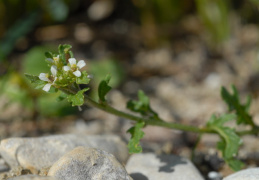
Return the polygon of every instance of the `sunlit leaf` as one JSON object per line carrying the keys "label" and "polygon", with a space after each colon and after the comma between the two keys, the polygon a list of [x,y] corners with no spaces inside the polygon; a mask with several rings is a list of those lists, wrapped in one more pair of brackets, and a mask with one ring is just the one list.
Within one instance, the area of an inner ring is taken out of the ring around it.
{"label": "sunlit leaf", "polygon": [[22,62],[22,71],[25,73],[36,75],[40,75],[39,74],[44,72],[48,72],[50,68],[44,59],[44,55],[43,54],[53,48],[52,46],[35,46],[28,51],[24,57],[23,61]]}
{"label": "sunlit leaf", "polygon": [[148,95],[147,97],[144,92],[140,90],[139,89],[138,96],[139,101],[132,100],[128,101],[127,106],[127,108],[134,112],[139,113],[143,116],[146,117],[152,118],[156,120],[160,120],[157,113],[155,111],[154,112],[150,106]]}
{"label": "sunlit leaf", "polygon": [[90,80],[88,77],[88,75],[86,71],[83,71],[81,74],[81,76],[76,78],[76,83],[79,84],[89,84]]}
{"label": "sunlit leaf", "polygon": [[238,92],[235,86],[233,84],[232,88],[233,92],[233,94],[232,94],[224,87],[221,88],[221,95],[223,100],[225,101],[228,106],[230,112],[233,111],[235,111],[238,117],[237,118],[237,124],[245,124],[254,126],[254,124],[252,120],[252,117],[250,116],[248,111],[251,103],[251,99],[249,96],[245,105],[243,105],[240,103],[239,96]]}
{"label": "sunlit leaf", "polygon": [[72,106],[80,106],[84,104],[84,91],[85,93],[88,89],[89,91],[89,88],[85,88],[77,92],[77,94],[72,94],[68,95],[67,100],[68,98],[68,101],[72,103]]}
{"label": "sunlit leaf", "polygon": [[106,95],[112,88],[108,85],[111,78],[112,77],[108,74],[105,79],[100,82],[98,89],[98,95],[101,102],[105,102],[106,101],[105,97]]}
{"label": "sunlit leaf", "polygon": [[227,122],[235,119],[236,117],[235,115],[231,114],[226,114],[219,117],[214,116],[213,114],[207,124],[207,127],[213,130],[218,133],[221,138],[221,139],[218,143],[218,144],[217,148],[222,152],[223,158],[229,165],[233,170],[238,170],[237,168],[241,166],[241,162],[236,159],[235,159],[238,153],[239,148],[242,142],[240,138],[236,133],[235,129],[225,126],[223,124]]}
{"label": "sunlit leaf", "polygon": [[138,153],[142,152],[142,148],[139,144],[139,143],[141,139],[144,135],[144,131],[143,133],[142,128],[144,127],[145,123],[143,122],[137,122],[136,124],[127,131],[128,132],[131,134],[131,138],[128,144],[129,153]]}
{"label": "sunlit leaf", "polygon": [[62,101],[68,97],[69,96],[65,93],[61,91],[61,94],[55,99],[59,102],[60,101]]}
{"label": "sunlit leaf", "polygon": [[46,82],[43,81],[39,79],[39,77],[34,75],[26,74],[25,73],[25,77],[34,85],[35,89],[40,89],[44,87],[46,83]]}

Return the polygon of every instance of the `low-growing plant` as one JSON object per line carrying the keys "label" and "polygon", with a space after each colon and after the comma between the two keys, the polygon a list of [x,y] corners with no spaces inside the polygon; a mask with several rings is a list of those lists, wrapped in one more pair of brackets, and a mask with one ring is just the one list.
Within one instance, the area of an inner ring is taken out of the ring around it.
{"label": "low-growing plant", "polygon": [[[206,134],[217,134],[220,138],[220,139],[217,145],[218,150],[222,152],[222,156],[225,161],[232,169],[237,171],[242,168],[243,164],[237,157],[239,148],[242,144],[241,136],[249,134],[256,135],[258,134],[259,127],[254,123],[252,118],[248,111],[250,106],[251,98],[249,97],[244,105],[240,101],[238,92],[234,85],[232,87],[233,93],[229,92],[226,88],[222,87],[221,92],[221,96],[228,106],[229,112],[218,116],[213,114],[206,124],[199,127],[171,122],[167,122],[160,118],[158,114],[151,108],[148,96],[141,90],[138,93],[138,100],[130,100],[127,104],[127,108],[134,113],[128,113],[120,111],[110,106],[106,99],[107,93],[113,88],[109,86],[109,82],[112,76],[108,75],[99,83],[98,92],[99,101],[95,101],[84,93],[89,90],[88,84],[89,84],[91,78],[86,71],[80,70],[87,64],[82,60],[78,61],[75,59],[71,50],[71,45],[59,45],[59,54],[54,54],[50,52],[45,53],[46,61],[50,68],[50,73],[41,73],[37,76],[26,74],[25,75],[35,86],[38,89],[42,89],[47,92],[54,92],[61,91],[61,96],[57,99],[61,100],[65,99],[74,106],[78,106],[79,108],[83,105],[91,106],[102,110],[108,113],[130,120],[135,121],[135,125],[127,131],[131,134],[131,138],[128,144],[129,152],[132,153],[138,153],[142,151],[140,144],[140,140],[144,135],[143,128],[151,125],[197,133],[201,135]],[[235,128],[242,124],[250,126],[250,130],[244,131],[240,131]],[[225,124],[230,121],[235,121],[236,126],[233,129]],[[85,88],[80,89],[81,86]]]}

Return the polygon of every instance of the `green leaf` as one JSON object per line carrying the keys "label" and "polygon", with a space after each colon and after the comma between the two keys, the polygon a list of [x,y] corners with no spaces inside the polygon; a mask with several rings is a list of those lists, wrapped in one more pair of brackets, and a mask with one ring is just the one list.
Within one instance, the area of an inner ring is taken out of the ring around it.
{"label": "green leaf", "polygon": [[105,79],[100,82],[98,89],[98,93],[99,99],[101,102],[105,102],[106,101],[105,97],[106,95],[112,88],[108,85],[111,78],[110,74],[108,74],[105,78]]}
{"label": "green leaf", "polygon": [[30,82],[34,85],[35,89],[39,89],[43,88],[46,84],[48,82],[45,82],[41,80],[40,80],[38,76],[31,75],[29,74],[25,74],[25,76],[29,81],[30,79]]}
{"label": "green leaf", "polygon": [[62,101],[68,97],[69,96],[65,93],[61,91],[61,94],[55,99],[59,102]]}
{"label": "green leaf", "polygon": [[128,109],[134,112],[139,113],[143,116],[146,117],[152,118],[156,120],[160,120],[157,113],[155,111],[154,112],[150,106],[148,95],[147,97],[144,92],[140,90],[138,92],[138,99],[140,100],[136,101],[132,100],[128,101],[127,106]]}
{"label": "green leaf", "polygon": [[63,44],[65,45],[59,45],[59,49],[58,47],[60,58],[64,65],[68,64],[67,63],[67,59],[69,59],[66,57],[70,57],[70,51],[71,53],[70,48],[71,50],[72,46],[68,44]]}
{"label": "green leaf", "polygon": [[222,115],[219,117],[217,117],[213,114],[210,119],[207,123],[207,126],[216,126],[214,125],[219,126],[223,126],[224,124],[225,123],[232,120],[236,119],[237,116],[234,114],[226,114]]}
{"label": "green leaf", "polygon": [[140,140],[144,135],[144,131],[143,133],[142,128],[144,127],[145,123],[143,122],[137,122],[134,126],[129,129],[128,129],[127,133],[128,131],[131,135],[131,138],[128,144],[129,153],[138,153],[142,152],[142,148],[139,144]]}
{"label": "green leaf", "polygon": [[79,106],[83,105],[84,101],[84,91],[85,93],[88,89],[89,91],[89,88],[85,88],[77,92],[77,94],[71,94],[67,96],[68,101],[72,103],[72,106]]}
{"label": "green leaf", "polygon": [[50,58],[53,59],[53,55],[52,52],[45,52],[45,56],[46,58]]}
{"label": "green leaf", "polygon": [[228,164],[234,171],[238,171],[243,167],[244,167],[243,161],[242,163],[240,160],[234,159],[229,159],[231,160],[227,160]]}
{"label": "green leaf", "polygon": [[79,84],[89,84],[90,80],[88,77],[88,75],[86,71],[83,71],[81,74],[81,76],[76,78],[76,83]]}
{"label": "green leaf", "polygon": [[50,46],[36,46],[27,51],[22,62],[22,72],[34,75],[38,75],[43,72],[47,72],[51,69],[50,68],[46,62],[44,57],[43,54],[47,51],[51,49],[54,49]]}
{"label": "green leaf", "polygon": [[235,119],[236,116],[232,114],[227,114],[219,117],[214,116],[213,114],[207,124],[207,127],[213,130],[218,133],[221,139],[218,143],[217,148],[222,152],[223,158],[229,165],[233,170],[237,170],[235,169],[240,166],[238,163],[239,161],[235,159],[238,153],[239,148],[242,142],[240,138],[236,133],[235,129],[225,126],[223,124],[231,120]]}
{"label": "green leaf", "polygon": [[251,97],[248,97],[245,105],[243,105],[240,103],[238,91],[234,85],[232,85],[233,94],[229,93],[228,90],[224,87],[221,88],[221,94],[222,98],[226,103],[228,106],[229,112],[234,111],[236,112],[237,116],[237,124],[245,124],[255,126],[251,116],[249,114],[249,109],[251,102]]}

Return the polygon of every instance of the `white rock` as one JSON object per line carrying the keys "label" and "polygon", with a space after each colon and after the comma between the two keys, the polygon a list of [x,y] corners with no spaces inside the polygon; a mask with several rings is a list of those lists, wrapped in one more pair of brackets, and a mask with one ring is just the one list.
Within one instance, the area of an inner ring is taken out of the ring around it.
{"label": "white rock", "polygon": [[35,175],[21,175],[23,176],[19,176],[12,178],[7,179],[10,180],[57,180],[53,177],[48,177],[50,176],[46,177]]}
{"label": "white rock", "polygon": [[259,178],[259,168],[251,168],[243,170],[242,170],[228,176],[223,179],[224,180],[258,180]]}
{"label": "white rock", "polygon": [[9,168],[6,164],[4,160],[5,159],[0,158],[0,172],[10,171],[9,170]]}
{"label": "white rock", "polygon": [[12,168],[19,166],[23,167],[24,169],[28,169],[32,172],[36,172],[43,169],[49,168],[61,157],[66,153],[79,146],[92,147],[104,150],[113,154],[117,157],[120,162],[126,162],[128,154],[127,145],[117,136],[108,136],[110,135],[102,136],[93,136],[75,135],[69,134],[71,135],[61,135],[49,136],[37,138],[13,138],[5,139],[1,141],[0,149],[0,153],[3,158]]}
{"label": "white rock", "polygon": [[157,155],[150,153],[146,153],[148,154],[135,154],[130,157],[127,164],[126,165],[126,169],[130,176],[135,180],[190,180],[204,180],[204,179],[195,167],[188,159],[181,157],[173,155]]}
{"label": "white rock", "polygon": [[127,173],[125,169],[117,160],[113,155],[102,150],[95,149],[95,148],[78,147],[66,154],[62,157],[51,167],[49,171],[48,176],[52,176],[60,180],[131,180]]}

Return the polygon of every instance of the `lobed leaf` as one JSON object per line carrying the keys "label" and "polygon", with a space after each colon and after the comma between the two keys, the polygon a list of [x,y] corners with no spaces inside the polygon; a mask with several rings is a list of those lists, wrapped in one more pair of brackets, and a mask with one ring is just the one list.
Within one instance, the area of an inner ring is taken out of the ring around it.
{"label": "lobed leaf", "polygon": [[89,84],[90,80],[88,77],[88,75],[86,71],[83,71],[81,74],[81,76],[76,78],[76,83],[79,84]]}
{"label": "lobed leaf", "polygon": [[68,97],[68,94],[65,93],[61,91],[61,94],[55,99],[59,102],[62,101]]}
{"label": "lobed leaf", "polygon": [[108,92],[112,89],[108,84],[111,78],[110,74],[109,76],[108,74],[105,79],[100,82],[98,89],[98,93],[99,99],[101,102],[105,102],[106,101],[105,97]]}
{"label": "lobed leaf", "polygon": [[223,158],[229,165],[233,170],[238,170],[237,168],[241,166],[241,162],[235,159],[238,153],[239,148],[241,144],[241,140],[239,136],[236,133],[235,129],[225,126],[224,127],[224,123],[225,123],[236,118],[236,116],[232,114],[226,114],[219,117],[214,116],[213,114],[211,118],[208,122],[206,126],[218,133],[221,139],[218,143],[217,148],[222,152]]}
{"label": "lobed leaf", "polygon": [[142,116],[151,118],[156,120],[160,120],[157,113],[155,111],[154,112],[150,106],[148,95],[147,97],[144,92],[140,90],[139,89],[138,95],[138,99],[140,100],[136,101],[132,100],[128,101],[127,106],[128,109],[134,112],[139,113],[142,115]]}
{"label": "lobed leaf", "polygon": [[233,84],[232,86],[233,94],[232,94],[224,87],[221,88],[221,96],[228,106],[229,112],[234,111],[236,112],[237,116],[237,124],[245,124],[255,126],[252,120],[252,118],[248,113],[251,102],[251,97],[248,96],[247,101],[245,105],[242,105],[239,100],[239,95],[237,90],[235,86]]}
{"label": "lobed leaf", "polygon": [[72,103],[72,106],[80,106],[84,104],[84,91],[85,93],[88,89],[89,91],[89,88],[85,88],[77,92],[77,94],[71,94],[67,96],[67,100]]}
{"label": "lobed leaf", "polygon": [[128,144],[129,153],[138,153],[142,152],[142,148],[139,144],[140,140],[144,135],[144,131],[143,133],[142,128],[144,127],[145,123],[143,122],[137,122],[134,126],[129,129],[128,129],[127,133],[128,132],[131,134],[131,138]]}
{"label": "lobed leaf", "polygon": [[228,165],[235,171],[239,171],[244,165],[243,162],[239,161],[241,160],[233,159],[229,159],[231,160],[227,160]]}
{"label": "lobed leaf", "polygon": [[52,52],[45,52],[45,56],[46,58],[50,58],[53,59],[53,55]]}
{"label": "lobed leaf", "polygon": [[25,73],[25,77],[32,83],[35,88],[36,89],[40,89],[44,87],[45,85],[47,83],[39,79],[39,77],[34,75],[26,74]]}

